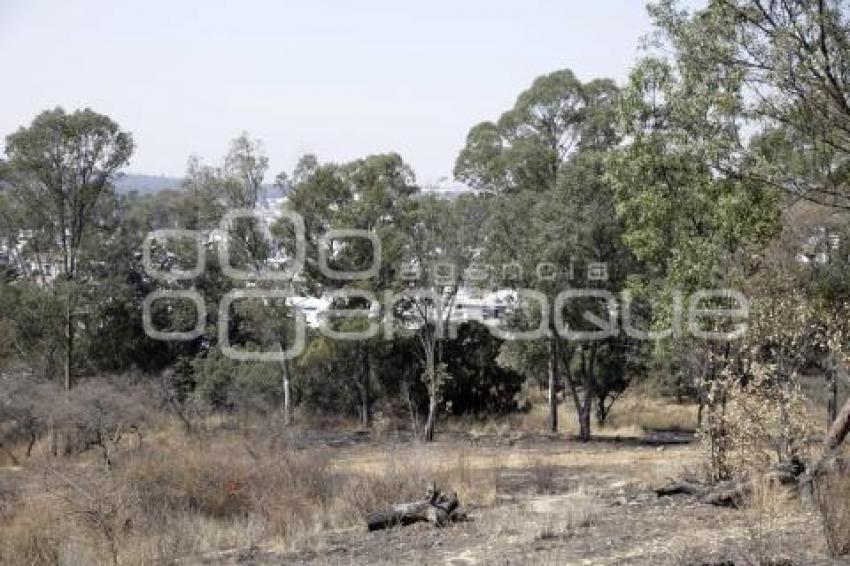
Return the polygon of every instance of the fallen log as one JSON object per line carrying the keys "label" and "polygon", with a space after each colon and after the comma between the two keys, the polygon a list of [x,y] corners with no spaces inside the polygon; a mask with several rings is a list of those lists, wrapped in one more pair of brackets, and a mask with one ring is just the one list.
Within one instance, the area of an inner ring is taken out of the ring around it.
{"label": "fallen log", "polygon": [[407,525],[418,522],[427,521],[438,527],[442,527],[450,522],[464,520],[468,517],[459,510],[459,501],[456,491],[447,495],[440,492],[432,483],[427,490],[425,499],[418,501],[398,504],[389,509],[369,512],[366,518],[368,530],[371,531],[389,528],[399,525]]}
{"label": "fallen log", "polygon": [[[754,478],[747,479],[722,481],[712,484],[707,484],[689,480],[675,481],[671,480],[668,484],[653,490],[658,497],[681,495],[692,496],[702,503],[727,507],[740,507],[747,496],[752,492]],[[771,486],[793,490],[806,469],[804,464],[798,457],[794,456],[790,460],[778,463],[761,475],[758,479],[765,480]]]}
{"label": "fallen log", "polygon": [[705,485],[693,482],[681,481],[671,483],[654,490],[658,497],[681,495],[687,495],[695,497],[699,502],[716,506],[731,507],[739,507],[750,489],[750,485],[746,482],[726,481],[711,485]]}

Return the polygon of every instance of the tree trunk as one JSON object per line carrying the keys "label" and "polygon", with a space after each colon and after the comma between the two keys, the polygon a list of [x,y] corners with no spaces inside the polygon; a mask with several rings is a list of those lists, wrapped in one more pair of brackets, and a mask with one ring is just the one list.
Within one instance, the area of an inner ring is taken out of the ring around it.
{"label": "tree trunk", "polygon": [[419,435],[419,417],[417,408],[414,405],[413,399],[410,390],[410,385],[405,375],[405,377],[402,382],[402,397],[407,406],[411,423],[411,429],[415,437]]}
{"label": "tree trunk", "polygon": [[825,452],[830,453],[840,446],[844,439],[850,431],[850,398],[843,406],[827,433],[824,442],[824,448]]}
{"label": "tree trunk", "polygon": [[583,396],[578,412],[579,430],[579,439],[582,443],[591,440],[591,422],[592,402],[595,392],[595,386],[594,376],[595,366],[596,344],[590,346],[589,351],[586,346],[581,345],[581,364]]}
{"label": "tree trunk", "polygon": [[549,426],[550,432],[555,433],[558,431],[557,391],[558,379],[558,339],[557,335],[553,335],[549,341],[549,365],[548,372],[549,376],[548,389],[549,419]]}
{"label": "tree trunk", "polygon": [[601,395],[597,398],[596,413],[596,422],[598,427],[603,427],[606,423],[608,412],[606,405],[606,397]]}
{"label": "tree trunk", "polygon": [[364,348],[361,352],[362,362],[359,390],[360,396],[360,420],[362,428],[369,428],[371,425],[371,410],[370,387],[370,380],[372,373],[370,355],[368,348],[364,346]]}
{"label": "tree trunk", "polygon": [[73,345],[73,331],[72,318],[71,299],[69,294],[66,301],[65,307],[65,339],[66,343],[64,365],[64,384],[66,393],[70,392],[72,384],[72,377]]}
{"label": "tree trunk", "polygon": [[432,395],[429,401],[429,410],[424,435],[424,440],[431,443],[434,439],[437,415],[437,402],[435,396]]}
{"label": "tree trunk", "polygon": [[284,423],[287,427],[292,423],[291,397],[291,389],[289,365],[288,360],[283,360],[281,364],[282,370],[283,407],[284,417]]}
{"label": "tree trunk", "polygon": [[591,438],[591,407],[592,403],[590,398],[586,397],[583,402],[579,415],[579,440],[582,442],[588,442]]}
{"label": "tree trunk", "polygon": [[54,457],[58,457],[58,441],[57,434],[54,417],[50,416],[48,425],[49,431],[48,431],[50,443],[49,448],[50,454]]}
{"label": "tree trunk", "polygon": [[[289,360],[285,359],[281,359],[280,363],[281,373],[281,383],[283,398],[283,409],[284,425],[289,426],[292,421],[291,394],[291,376]],[[283,353],[286,340],[284,332],[284,337],[277,333],[277,348],[279,352]]]}
{"label": "tree trunk", "polygon": [[828,360],[826,369],[827,387],[828,401],[827,414],[828,420],[827,427],[828,429],[837,418],[837,400],[838,392],[836,375],[837,371],[837,367],[833,360]]}
{"label": "tree trunk", "polygon": [[437,381],[435,355],[435,349],[433,343],[426,351],[426,363],[428,375],[429,405],[428,415],[424,432],[424,440],[427,442],[433,442],[436,424],[438,399],[437,398]]}

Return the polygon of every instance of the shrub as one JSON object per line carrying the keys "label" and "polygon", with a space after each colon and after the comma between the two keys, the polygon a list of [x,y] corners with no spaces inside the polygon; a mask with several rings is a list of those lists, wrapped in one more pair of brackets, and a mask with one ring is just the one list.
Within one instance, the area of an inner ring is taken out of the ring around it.
{"label": "shrub", "polygon": [[803,456],[807,448],[808,435],[813,428],[813,419],[797,384],[778,375],[774,366],[753,362],[749,373],[744,377],[725,369],[712,381],[706,384],[707,396],[707,411],[698,431],[702,449],[706,455],[709,479],[715,481],[750,475],[754,471],[764,470],[777,462]]}

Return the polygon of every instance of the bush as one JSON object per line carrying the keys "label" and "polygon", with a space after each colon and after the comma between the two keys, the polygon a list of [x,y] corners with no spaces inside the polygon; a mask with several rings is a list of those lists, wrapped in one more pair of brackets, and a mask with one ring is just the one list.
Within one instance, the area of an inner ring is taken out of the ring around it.
{"label": "bush", "polygon": [[282,395],[281,386],[281,372],[278,365],[259,362],[241,362],[225,358],[217,348],[206,356],[195,359],[192,365],[193,375],[196,382],[194,393],[197,400],[216,409],[232,409],[262,411],[266,412],[279,403]]}
{"label": "bush", "polygon": [[713,381],[706,383],[707,397],[706,411],[698,432],[706,458],[709,480],[717,481],[750,476],[754,472],[764,471],[773,465],[796,457],[804,460],[810,434],[814,428],[813,419],[798,385],[778,375],[775,366],[752,362],[749,375],[741,376],[725,368]]}
{"label": "bush", "polygon": [[483,415],[502,415],[518,410],[517,397],[523,385],[524,377],[516,371],[499,365],[497,361],[500,351],[501,341],[495,339],[486,327],[478,323],[470,323],[459,326],[457,339],[446,341],[443,346],[443,361],[448,375],[441,389],[441,399],[449,413],[456,415],[468,414]]}

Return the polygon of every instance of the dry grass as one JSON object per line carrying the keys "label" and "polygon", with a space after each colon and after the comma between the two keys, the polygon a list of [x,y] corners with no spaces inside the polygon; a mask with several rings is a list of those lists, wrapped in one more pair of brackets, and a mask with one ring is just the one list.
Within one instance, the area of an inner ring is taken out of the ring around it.
{"label": "dry grass", "polygon": [[781,533],[788,525],[789,518],[800,516],[803,512],[801,503],[796,496],[796,489],[775,484],[765,479],[760,479],[753,482],[753,488],[745,503],[745,526],[748,537],[747,553],[754,564],[773,564],[792,563],[786,556],[791,552],[784,543]]}
{"label": "dry grass", "polygon": [[608,418],[607,426],[612,429],[634,427],[644,430],[668,430],[691,431],[696,430],[697,424],[698,405],[688,403],[677,403],[670,399],[650,397],[638,394],[626,396],[615,403]]}
{"label": "dry grass", "polygon": [[[491,422],[453,421],[459,431],[472,425],[473,437],[450,437],[434,444],[396,443],[390,433],[373,437],[362,434],[284,428],[269,418],[206,416],[196,422],[194,435],[187,435],[180,423],[160,420],[146,430],[141,447],[134,438],[118,446],[112,467],[108,470],[95,452],[51,459],[40,446],[18,472],[0,468],[0,564],[138,564],[171,563],[182,558],[215,557],[234,549],[278,553],[315,551],[320,557],[341,536],[355,557],[371,556],[386,541],[395,541],[402,550],[415,542],[398,532],[375,538],[361,536],[365,511],[421,497],[429,481],[458,491],[463,505],[473,511],[475,522],[439,533],[447,546],[455,536],[464,556],[485,563],[517,547],[518,557],[542,547],[537,563],[553,552],[551,563],[576,563],[577,556],[659,556],[674,556],[683,545],[702,540],[700,548],[721,548],[725,537],[746,541],[748,556],[770,560],[783,557],[782,536],[788,532],[788,516],[802,516],[775,492],[757,490],[745,511],[727,516],[713,509],[661,507],[650,501],[630,506],[631,501],[670,478],[680,478],[700,463],[694,446],[668,446],[662,450],[620,442],[581,444],[558,438],[537,437],[520,443],[475,439],[475,434],[522,435],[521,420],[543,418],[545,431],[545,404],[538,404],[531,413]],[[696,408],[638,397],[620,399],[611,415],[611,427],[594,433],[604,435],[639,436],[647,428],[684,428],[696,419]],[[561,405],[562,424],[571,427],[568,411]],[[651,544],[625,536],[639,531]],[[357,424],[333,423],[351,432]],[[624,548],[605,547],[612,538]],[[413,538],[427,532],[411,528]],[[693,558],[696,549],[681,555]]]}
{"label": "dry grass", "polygon": [[558,513],[551,513],[552,502],[546,499],[536,501],[531,510],[539,514],[548,514],[555,517],[544,521],[537,536],[542,540],[560,538],[569,538],[585,533],[590,529],[598,524],[600,515],[603,511],[602,505],[593,494],[582,488],[580,488],[553,502],[564,509]]}
{"label": "dry grass", "polygon": [[[692,432],[697,428],[698,405],[690,403],[678,403],[671,399],[654,397],[640,392],[627,394],[615,403],[604,427],[598,427],[594,421],[592,427],[593,435],[600,437],[643,437],[647,431],[658,430]],[[479,420],[471,418],[454,418],[441,425],[442,429],[469,433],[474,436],[494,435],[501,437],[508,437],[519,432],[534,433],[546,433],[549,429],[549,410],[545,396],[535,389],[525,392],[531,407],[527,412],[509,415],[504,417]],[[576,413],[572,401],[559,403],[559,431],[571,435],[578,434],[579,428]]]}
{"label": "dry grass", "polygon": [[286,436],[266,432],[218,431],[206,436],[186,437],[173,428],[150,436],[143,447],[126,452],[109,471],[92,458],[41,458],[22,472],[31,480],[27,489],[40,497],[4,496],[11,501],[0,509],[0,564],[149,564],[234,548],[268,547],[283,550],[320,544],[321,535],[328,531],[362,526],[365,512],[403,501],[420,499],[430,481],[459,491],[463,504],[490,503],[495,493],[495,475],[471,468],[463,450],[449,457],[428,458],[424,447],[416,458],[389,448],[379,454],[380,465],[361,471],[335,465],[327,448],[298,449],[289,445]]}

